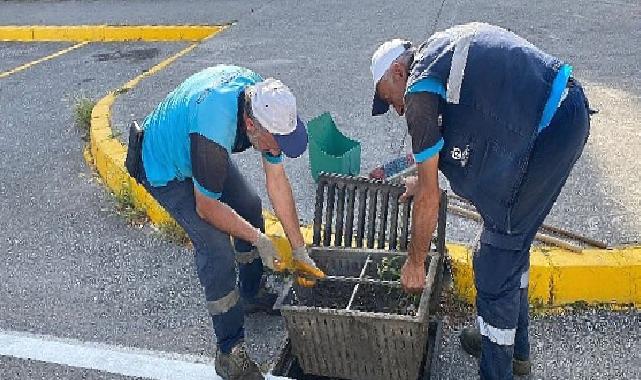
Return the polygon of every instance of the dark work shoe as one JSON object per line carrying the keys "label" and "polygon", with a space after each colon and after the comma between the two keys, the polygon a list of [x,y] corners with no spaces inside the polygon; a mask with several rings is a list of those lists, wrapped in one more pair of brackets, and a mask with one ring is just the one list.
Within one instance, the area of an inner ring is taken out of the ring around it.
{"label": "dark work shoe", "polygon": [[248,356],[244,342],[240,341],[232,350],[228,355],[220,351],[217,353],[215,361],[215,368],[218,375],[224,380],[263,380],[264,377],[260,371],[259,366]]}
{"label": "dark work shoe", "polygon": [[[479,358],[481,354],[481,337],[480,330],[477,328],[468,327],[463,329],[459,336],[462,348],[469,354],[477,358]],[[520,360],[513,358],[513,374],[519,376],[528,376],[531,372],[531,362],[528,360]]]}
{"label": "dark work shoe", "polygon": [[258,295],[250,299],[244,299],[244,307],[246,315],[251,314],[260,313],[264,313],[270,315],[281,315],[280,310],[275,310],[273,307],[278,297],[275,293],[270,293],[263,289],[261,289],[258,294]]}
{"label": "dark work shoe", "polygon": [[465,352],[477,358],[479,358],[481,354],[481,335],[479,329],[470,327],[465,327],[459,336],[461,345]]}
{"label": "dark work shoe", "polygon": [[515,358],[513,360],[513,374],[519,376],[526,376],[530,375],[531,371],[531,364],[530,360],[519,360]]}

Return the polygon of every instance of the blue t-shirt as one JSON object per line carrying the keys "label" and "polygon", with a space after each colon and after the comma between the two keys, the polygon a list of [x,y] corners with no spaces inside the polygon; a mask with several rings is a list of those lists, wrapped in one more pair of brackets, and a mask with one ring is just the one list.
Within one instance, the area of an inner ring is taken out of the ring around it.
{"label": "blue t-shirt", "polygon": [[[164,186],[171,181],[192,178],[196,187],[204,194],[216,199],[221,197],[230,154],[247,149],[250,145],[239,123],[242,116],[239,111],[243,103],[239,97],[246,87],[263,80],[259,75],[246,68],[224,65],[217,65],[193,74],[168,95],[144,121],[143,126],[145,132],[142,152],[144,169],[147,179],[152,186]],[[264,155],[270,163],[280,163],[281,157],[271,157]]]}
{"label": "blue t-shirt", "polygon": [[[551,91],[543,111],[541,119],[538,128],[539,133],[549,125],[557,109],[567,94],[566,86],[569,78],[572,72],[572,66],[566,64],[561,67],[556,76],[553,82]],[[431,132],[418,133],[422,138],[422,147],[414,152],[415,160],[420,163],[436,155],[442,148],[444,144],[440,131],[435,130]],[[446,88],[440,80],[430,77],[415,83],[406,90],[406,94],[427,92],[439,95],[442,99],[446,100]]]}

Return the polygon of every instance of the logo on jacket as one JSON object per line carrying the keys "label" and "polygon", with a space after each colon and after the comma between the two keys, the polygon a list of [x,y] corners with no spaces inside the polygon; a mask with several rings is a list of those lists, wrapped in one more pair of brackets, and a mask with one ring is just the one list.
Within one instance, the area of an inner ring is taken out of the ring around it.
{"label": "logo on jacket", "polygon": [[461,166],[461,167],[465,167],[467,163],[469,156],[469,145],[466,145],[464,149],[459,148],[461,147],[454,146],[451,151],[451,157],[455,160],[459,161]]}

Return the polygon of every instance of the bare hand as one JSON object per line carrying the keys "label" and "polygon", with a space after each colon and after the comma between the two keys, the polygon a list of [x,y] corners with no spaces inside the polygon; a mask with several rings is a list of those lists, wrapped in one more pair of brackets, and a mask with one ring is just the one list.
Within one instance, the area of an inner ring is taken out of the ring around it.
{"label": "bare hand", "polygon": [[425,278],[426,274],[425,267],[425,262],[426,254],[416,254],[414,255],[410,255],[401,269],[401,283],[405,291],[409,293],[421,293],[425,285]]}
{"label": "bare hand", "polygon": [[406,201],[414,196],[417,190],[418,186],[418,177],[416,176],[411,176],[413,177],[408,177],[404,179],[404,183],[406,187],[406,191],[401,195],[400,200],[402,202],[406,202]]}

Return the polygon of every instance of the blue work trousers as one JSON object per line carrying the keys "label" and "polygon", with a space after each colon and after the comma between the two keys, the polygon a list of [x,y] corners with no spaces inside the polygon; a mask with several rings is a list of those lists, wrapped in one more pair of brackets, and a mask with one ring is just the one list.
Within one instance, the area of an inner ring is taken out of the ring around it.
{"label": "blue work trousers", "polygon": [[[243,300],[249,300],[257,294],[263,273],[263,265],[253,246],[242,239],[234,239],[234,247],[228,234],[215,228],[200,217],[196,211],[193,181],[189,178],[181,181],[175,180],[162,187],[151,187],[143,178],[143,184],[151,194],[168,212],[187,233],[193,244],[196,268],[201,285],[204,289],[208,310],[212,318],[218,346],[222,352],[229,353],[235,344],[244,338],[244,321]],[[262,215],[261,199],[249,185],[240,173],[236,165],[231,161],[220,200],[229,206],[254,226],[264,232],[264,221]]]}
{"label": "blue work trousers", "polygon": [[[528,360],[530,352],[528,333],[528,302],[529,250],[536,233],[553,206],[575,163],[580,156],[589,134],[589,106],[579,83],[575,81],[569,90],[567,98],[562,102],[549,126],[542,131],[537,138],[521,185],[516,194],[514,203],[506,212],[505,224],[499,226],[485,224],[475,251],[473,262],[477,292],[477,322],[482,334],[481,342],[480,375],[482,380],[501,380],[512,379],[512,359]],[[500,220],[495,215],[490,220]]]}

